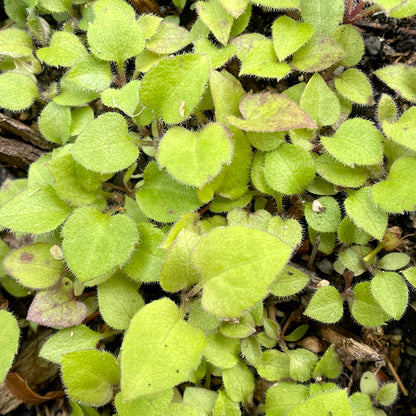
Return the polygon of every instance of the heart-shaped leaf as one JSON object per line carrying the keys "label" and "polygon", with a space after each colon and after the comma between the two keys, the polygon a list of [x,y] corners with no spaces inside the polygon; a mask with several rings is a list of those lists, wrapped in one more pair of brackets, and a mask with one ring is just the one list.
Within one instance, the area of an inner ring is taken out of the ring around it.
{"label": "heart-shaped leaf", "polygon": [[[144,40],[142,30],[136,20],[132,9],[128,4],[124,4],[123,8],[130,7],[131,13],[126,14],[118,8],[118,3],[122,3],[122,0],[117,0],[111,3],[106,1],[99,1],[94,4],[94,9],[96,16],[94,22],[89,25],[87,33],[88,41],[91,51],[98,59],[109,61],[115,61],[118,65],[122,65],[125,60],[140,53],[144,48]],[[100,4],[106,5],[103,9]]]}
{"label": "heart-shaped leaf", "polygon": [[269,186],[276,191],[283,194],[291,194],[302,193],[315,176],[315,170],[311,154],[306,150],[299,146],[287,143],[282,143],[275,151],[267,153],[265,157],[264,172],[265,179]]}
{"label": "heart-shaped leaf", "polygon": [[289,258],[291,251],[291,247],[278,238],[267,232],[242,226],[216,227],[198,241],[191,256],[193,262],[202,276],[201,283],[203,290],[202,305],[210,313],[219,317],[239,317],[242,312],[251,308],[267,294],[267,289],[272,282],[282,269]]}
{"label": "heart-shaped leaf", "polygon": [[26,319],[30,321],[44,326],[53,327],[68,327],[80,324],[87,315],[87,306],[83,303],[76,300],[73,290],[73,282],[68,278],[62,278],[52,289],[39,291],[35,296],[30,306]]}
{"label": "heart-shaped leaf", "polygon": [[9,110],[16,111],[20,111],[32,105],[35,100],[39,95],[36,83],[31,77],[19,73],[9,72],[0,74],[0,106]]}
{"label": "heart-shaped leaf", "polygon": [[62,247],[67,264],[81,282],[88,283],[97,278],[110,272],[127,261],[138,241],[138,234],[135,222],[125,215],[111,215],[102,213],[94,207],[83,207],[74,211],[65,224],[62,230],[62,234],[64,239]]}
{"label": "heart-shaped leaf", "polygon": [[38,242],[18,249],[9,253],[5,259],[3,264],[8,273],[15,278],[18,282],[24,286],[35,289],[43,289],[51,286],[55,284],[65,271],[63,262],[54,258],[51,253],[52,244]]}
{"label": "heart-shaped leaf", "polygon": [[384,133],[393,141],[415,151],[416,151],[416,106],[411,107],[403,113],[397,122],[393,121],[385,120],[383,121],[382,125]]}
{"label": "heart-shaped leaf", "polygon": [[358,104],[364,105],[368,105],[371,103],[372,95],[372,90],[370,82],[367,78],[362,72],[355,68],[350,68],[345,71],[335,79],[334,83],[336,88],[339,93],[352,102]]}
{"label": "heart-shaped leaf", "polygon": [[32,41],[28,33],[25,32],[25,31],[13,28],[9,28],[4,30],[0,32],[0,53],[3,57],[5,55],[13,58],[28,57],[32,56]]}
{"label": "heart-shaped leaf", "polygon": [[354,25],[350,24],[340,25],[335,29],[335,31],[332,36],[332,37],[337,43],[341,45],[347,55],[339,61],[340,64],[349,67],[353,66],[358,64],[362,57],[364,53],[364,42],[360,33]]}
{"label": "heart-shaped leaf", "polygon": [[181,127],[174,127],[167,131],[159,146],[157,157],[158,163],[161,167],[165,167],[170,175],[181,183],[201,188],[219,173],[223,165],[231,162],[233,147],[230,131],[223,125],[216,123],[210,123],[203,128],[200,132],[195,133]]}
{"label": "heart-shaped leaf", "polygon": [[283,95],[266,92],[267,93],[247,94],[240,102],[240,111],[244,118],[244,120],[234,116],[228,116],[227,120],[233,125],[245,131],[271,132],[302,128],[315,128],[317,127],[309,115],[299,107],[297,103]]}
{"label": "heart-shaped leaf", "polygon": [[172,54],[186,47],[192,40],[190,32],[184,28],[170,21],[162,20],[158,26],[156,31],[146,43],[146,50],[159,54]]}
{"label": "heart-shaped leaf", "polygon": [[310,317],[326,324],[335,323],[340,320],[343,314],[343,300],[337,289],[332,286],[323,286],[317,290],[311,299],[304,313]]}
{"label": "heart-shaped leaf", "polygon": [[354,118],[343,122],[331,137],[321,137],[321,142],[329,153],[342,163],[349,166],[354,167],[355,164],[360,165],[374,165],[382,163],[383,153],[383,137],[379,130],[369,121],[361,118]]}
{"label": "heart-shaped leaf", "polygon": [[342,22],[344,15],[344,0],[315,0],[311,2],[307,0],[300,0],[301,14],[303,21],[309,23],[314,27],[317,34],[321,34],[331,36],[338,25]]}
{"label": "heart-shaped leaf", "polygon": [[404,211],[411,211],[415,210],[416,202],[416,191],[415,182],[408,179],[415,177],[416,173],[416,158],[412,157],[404,157],[395,161],[391,167],[388,177],[383,181],[377,183],[371,187],[371,196],[375,203],[381,208],[389,212],[396,213],[401,213]]}
{"label": "heart-shaped leaf", "polygon": [[135,114],[140,101],[139,86],[140,88],[140,81],[136,80],[133,80],[121,88],[117,89],[110,88],[105,90],[101,93],[101,99],[106,106],[113,107],[117,108],[121,110],[126,114],[132,116]]}
{"label": "heart-shaped leaf", "polygon": [[143,175],[144,181],[143,185],[136,194],[137,201],[140,207],[146,215],[156,221],[163,222],[174,222],[183,214],[188,211],[194,211],[202,205],[197,196],[195,190],[184,185],[180,184],[173,179],[164,171],[160,171],[157,167],[156,162],[150,162],[146,167]]}
{"label": "heart-shaped leaf", "polygon": [[341,216],[339,205],[335,199],[331,197],[322,197],[311,202],[313,203],[307,202],[305,205],[304,215],[309,226],[320,232],[333,232],[338,230]]}
{"label": "heart-shaped leaf", "polygon": [[284,60],[290,55],[297,51],[300,47],[308,41],[314,32],[313,26],[308,23],[299,22],[284,15],[275,20],[272,27],[273,45],[277,56],[280,61]]}
{"label": "heart-shaped leaf", "polygon": [[86,168],[98,173],[113,173],[126,168],[130,165],[137,159],[139,152],[128,133],[128,128],[125,119],[119,114],[113,112],[109,112],[101,115],[89,124],[78,137],[73,148],[73,156],[75,160]]}
{"label": "heart-shaped leaf", "polygon": [[37,52],[37,57],[47,64],[53,66],[58,66],[71,67],[88,55],[87,50],[78,37],[72,33],[64,31],[54,33],[50,41],[49,47],[41,48]]}
{"label": "heart-shaped leaf", "polygon": [[121,388],[124,399],[130,400],[146,395],[163,391],[189,379],[190,370],[196,369],[200,361],[202,352],[205,346],[205,336],[201,330],[190,325],[183,320],[183,314],[175,304],[168,298],[163,298],[148,304],[139,311],[132,320],[124,338],[121,355],[122,371]]}

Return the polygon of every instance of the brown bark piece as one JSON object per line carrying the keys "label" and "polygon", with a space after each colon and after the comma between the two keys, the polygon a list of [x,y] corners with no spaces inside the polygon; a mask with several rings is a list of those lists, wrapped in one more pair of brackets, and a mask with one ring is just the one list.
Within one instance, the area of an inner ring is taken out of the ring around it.
{"label": "brown bark piece", "polygon": [[335,344],[336,347],[341,356],[351,361],[357,360],[360,361],[379,361],[384,358],[381,354],[369,346],[351,337],[342,334],[333,328],[324,325],[320,325],[317,330],[318,334],[326,341],[331,344]]}
{"label": "brown bark piece", "polygon": [[129,0],[129,1],[134,8],[140,13],[153,13],[159,16],[163,17],[160,8],[156,3],[155,1],[151,0]]}
{"label": "brown bark piece", "polygon": [[22,141],[14,139],[6,138],[0,136],[0,161],[8,166],[9,166],[26,170],[29,168],[30,164],[37,160],[40,156],[44,154],[45,152],[31,144],[22,142]]}
{"label": "brown bark piece", "polygon": [[40,133],[31,127],[19,121],[12,118],[6,116],[0,113],[0,127],[10,133],[19,137],[26,142],[30,143],[39,148],[46,150],[50,150],[57,146],[56,145],[44,139]]}

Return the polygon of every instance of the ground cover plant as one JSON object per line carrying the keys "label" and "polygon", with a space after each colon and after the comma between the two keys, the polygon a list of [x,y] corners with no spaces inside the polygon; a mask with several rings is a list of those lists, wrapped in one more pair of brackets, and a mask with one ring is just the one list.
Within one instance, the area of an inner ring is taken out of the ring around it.
{"label": "ground cover plant", "polygon": [[[28,176],[6,181],[0,191],[0,223],[4,233],[26,242],[12,249],[1,240],[2,274],[0,278],[3,297],[28,305],[23,321],[7,303],[0,313],[0,379],[10,391],[27,403],[37,404],[56,397],[34,393],[12,367],[22,333],[51,327],[38,355],[58,367],[73,415],[115,414],[125,416],[328,415],[384,415],[397,400],[400,380],[384,351],[342,334],[333,324],[349,321],[368,332],[403,317],[416,284],[416,270],[396,220],[416,210],[416,189],[416,67],[396,62],[367,73],[360,68],[365,49],[363,37],[354,22],[368,14],[399,20],[416,15],[415,2],[398,0],[367,2],[335,0],[174,0],[162,9],[153,1],[95,0],[5,0],[6,22],[0,33],[0,121],[11,126],[16,115],[37,112],[38,144],[46,152],[28,164]],[[269,17],[268,33],[251,32],[249,23],[260,13]],[[356,361],[366,363],[354,389],[347,375]],[[316,348],[302,341],[313,328],[327,343]],[[381,84],[386,92],[374,95],[372,81]],[[389,366],[391,377],[375,366],[374,361]],[[374,120],[359,112],[376,107]]]}

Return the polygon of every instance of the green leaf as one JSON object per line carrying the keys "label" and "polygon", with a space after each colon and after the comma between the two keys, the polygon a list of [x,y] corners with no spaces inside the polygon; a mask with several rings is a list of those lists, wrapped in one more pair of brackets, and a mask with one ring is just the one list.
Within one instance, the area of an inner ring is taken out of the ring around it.
{"label": "green leaf", "polygon": [[323,286],[316,291],[310,301],[304,313],[306,315],[314,319],[327,324],[339,322],[343,314],[343,300],[337,289],[332,286]]}
{"label": "green leaf", "polygon": [[58,13],[71,12],[71,0],[40,0],[40,6],[45,9],[46,9],[50,12],[54,13]]}
{"label": "green leaf", "polygon": [[304,382],[308,381],[312,376],[313,371],[318,361],[316,355],[310,351],[303,349],[298,349],[294,350],[288,350],[287,353],[289,355],[290,363],[290,374],[293,379],[297,381]]}
{"label": "green leaf", "polygon": [[192,303],[188,317],[188,321],[192,326],[200,328],[205,331],[210,331],[214,330],[220,326],[222,322],[219,318],[215,317],[204,310],[199,299],[197,299]]}
{"label": "green leaf", "polygon": [[18,324],[15,318],[11,313],[6,310],[0,310],[0,348],[1,352],[0,357],[0,384],[3,384],[5,378],[13,362],[14,357],[17,351],[19,343],[19,334],[20,332]]}
{"label": "green leaf", "polygon": [[252,0],[253,3],[267,8],[278,9],[299,9],[300,5],[299,4],[299,0]]}
{"label": "green leaf", "polygon": [[270,133],[254,132],[246,132],[247,139],[251,145],[262,151],[270,151],[275,149],[281,144],[285,141],[285,136],[284,132],[274,132]]}
{"label": "green leaf", "polygon": [[83,207],[75,210],[73,214],[69,217],[62,230],[64,255],[68,266],[81,282],[89,284],[95,279],[110,272],[127,261],[138,241],[138,234],[135,222],[125,215],[112,215],[102,213],[94,207]]}
{"label": "green leaf", "polygon": [[238,361],[234,367],[229,368],[222,371],[222,376],[225,390],[228,396],[235,402],[241,402],[246,403],[251,402],[253,395],[255,384],[254,376],[246,365],[242,362]]}
{"label": "green leaf", "polygon": [[195,409],[189,405],[182,402],[172,402],[174,403],[170,403],[163,413],[163,416],[200,416],[200,413]]}
{"label": "green leaf", "polygon": [[242,15],[249,5],[249,0],[219,0],[219,2],[227,12],[231,15],[236,19]]}
{"label": "green leaf", "polygon": [[404,211],[414,211],[416,204],[416,200],[415,185],[413,181],[409,181],[409,177],[413,177],[416,169],[416,159],[413,157],[404,157],[395,161],[391,167],[389,174],[385,180],[377,183],[371,187],[371,196],[377,206],[389,212],[396,213],[401,213]]}
{"label": "green leaf", "polygon": [[[66,72],[62,78],[61,78],[59,90],[59,95],[55,96],[53,100],[56,104],[67,106],[77,106],[85,104],[99,97],[99,93],[85,90],[68,80],[68,76],[69,72]],[[105,87],[101,88],[105,90]]]}
{"label": "green leaf", "polygon": [[183,54],[173,57],[169,57],[160,60],[157,64],[147,71],[142,80],[140,93],[143,104],[156,112],[158,116],[162,117],[166,123],[171,124],[179,123],[187,119],[194,110],[201,98],[209,75],[209,61],[204,55],[194,54]]}
{"label": "green leaf", "polygon": [[336,200],[331,197],[322,197],[311,202],[313,203],[308,202],[305,204],[304,215],[309,226],[320,232],[333,232],[338,230],[341,215],[339,206]]}
{"label": "green leaf", "polygon": [[178,307],[170,300],[165,297],[146,305],[133,318],[124,338],[121,355],[122,371],[121,387],[124,398],[128,400],[134,399],[148,394],[160,392],[188,380],[190,371],[198,366],[205,343],[204,333],[199,329],[191,326],[182,319],[182,314]]}
{"label": "green leaf", "polygon": [[219,329],[220,333],[228,337],[233,338],[241,338],[239,339],[245,338],[251,335],[256,332],[256,326],[253,317],[250,312],[245,312],[238,320],[238,322],[228,321],[223,322]]}
{"label": "green leaf", "polygon": [[397,383],[393,382],[391,383],[387,383],[380,388],[376,395],[376,399],[377,403],[383,406],[390,406],[394,403],[398,396],[398,387]]}
{"label": "green leaf", "polygon": [[352,316],[356,319],[358,323],[365,326],[374,327],[384,325],[386,321],[390,319],[390,317],[375,300],[370,290],[370,282],[362,282],[355,285],[353,293],[354,298],[351,310]]}
{"label": "green leaf", "polygon": [[304,289],[309,280],[309,278],[306,274],[295,268],[290,266],[286,266],[273,283],[270,287],[270,291],[274,296],[284,297],[293,295]]}
{"label": "green leaf", "polygon": [[202,204],[197,197],[195,190],[178,183],[169,176],[167,172],[158,170],[156,162],[150,162],[146,167],[143,174],[144,184],[136,194],[137,201],[140,207],[146,215],[156,221],[163,222],[174,222],[183,214],[188,211],[194,211]]}
{"label": "green leaf", "polygon": [[353,246],[339,253],[339,259],[342,263],[344,267],[352,271],[356,277],[362,274],[367,271],[366,265],[363,260],[364,256],[368,254],[370,251],[369,247],[363,246]]}
{"label": "green leaf", "polygon": [[227,71],[220,71],[211,70],[209,80],[211,93],[215,108],[215,117],[218,122],[225,123],[226,119],[229,115],[240,116],[239,107],[239,102],[245,94],[245,92],[240,82]]}
{"label": "green leaf", "polygon": [[352,102],[356,104],[365,105],[370,105],[372,100],[372,90],[371,85],[367,77],[362,72],[355,68],[350,68],[345,71],[340,75],[336,77],[334,83],[336,88],[339,93]]}
{"label": "green leaf", "polygon": [[355,26],[351,24],[346,25],[341,25],[336,28],[332,36],[335,41],[342,46],[346,54],[344,58],[340,60],[339,64],[344,66],[349,67],[357,65],[361,59],[364,53],[364,42],[360,34]]}
{"label": "green leaf", "polygon": [[265,158],[264,173],[265,180],[272,189],[283,194],[291,194],[302,193],[310,182],[314,179],[315,171],[313,161],[309,152],[298,146],[287,143],[284,143],[275,150],[266,154]]}
{"label": "green leaf", "polygon": [[284,266],[290,256],[291,248],[276,237],[266,232],[241,226],[216,227],[198,241],[192,253],[191,258],[202,277],[201,282],[203,289],[202,305],[209,312],[215,316],[222,317],[238,317],[243,311],[251,308],[267,294],[267,289],[277,275]]}
{"label": "green leaf", "polygon": [[48,161],[46,165],[53,179],[55,189],[60,198],[74,206],[87,205],[97,201],[102,196],[98,194],[99,189],[105,177],[98,173],[88,170],[73,160],[72,154],[73,144],[60,149],[58,154],[54,155],[50,161]]}
{"label": "green leaf", "polygon": [[390,253],[381,258],[378,263],[378,267],[381,269],[388,270],[396,270],[400,269],[404,267],[410,262],[410,258],[407,254],[403,253]]}
{"label": "green leaf", "polygon": [[408,1],[404,3],[400,2],[401,5],[400,5],[393,9],[390,13],[390,17],[399,18],[413,17],[416,13],[416,6],[414,2]]}
{"label": "green leaf", "polygon": [[344,202],[345,209],[347,214],[354,222],[358,226],[375,238],[381,240],[387,228],[388,217],[388,213],[376,207],[371,197],[369,187],[365,187],[355,191],[349,191],[349,195]]}
{"label": "green leaf", "polygon": [[195,387],[186,387],[185,391],[183,395],[183,402],[189,405],[198,411],[200,416],[207,416],[211,415],[216,401],[218,396],[216,392],[209,390],[205,388]]}
{"label": "green leaf", "polygon": [[[107,61],[115,61],[120,67],[126,59],[139,54],[143,50],[145,45],[142,30],[135,18],[134,12],[126,14],[119,9],[119,5],[122,1],[118,0],[112,4],[106,0],[100,1],[94,3],[94,10],[96,14],[95,21],[88,26],[87,37],[88,43],[92,53],[99,59]],[[98,12],[97,10],[101,4],[106,6]],[[124,2],[123,8],[131,7]]]}
{"label": "green leaf", "polygon": [[313,154],[313,158],[316,170],[318,174],[329,182],[339,186],[356,188],[364,185],[367,178],[367,169],[363,167],[357,166],[352,167],[346,166],[343,163],[339,162],[328,153],[324,153],[321,155]]}
{"label": "green leaf", "polygon": [[230,131],[224,126],[218,123],[211,123],[204,126],[197,134],[182,127],[174,127],[168,130],[160,142],[157,157],[158,164],[162,167],[165,167],[170,175],[179,182],[184,184],[201,188],[215,177],[221,170],[222,166],[231,162],[233,147]]}
{"label": "green leaf", "polygon": [[387,66],[378,70],[374,72],[376,76],[380,79],[385,83],[397,93],[407,100],[416,103],[416,86],[415,82],[416,78],[416,68],[404,64],[398,63],[396,64]]}
{"label": "green leaf", "polygon": [[9,56],[13,58],[31,57],[33,48],[32,45],[32,41],[29,35],[25,31],[13,28],[9,28],[4,30],[0,32],[0,56]]}
{"label": "green leaf", "polygon": [[394,123],[397,119],[397,111],[396,104],[392,97],[386,94],[381,94],[378,105],[377,112],[378,121],[383,124],[385,120],[390,123]]}
{"label": "green leaf", "polygon": [[390,272],[378,272],[373,278],[370,286],[371,292],[374,298],[387,314],[397,320],[401,318],[407,306],[408,300],[408,290],[406,282],[398,273]]}
{"label": "green leaf", "polygon": [[338,355],[335,348],[333,343],[326,351],[322,357],[319,361],[313,373],[313,377],[315,378],[323,376],[324,377],[334,379],[339,377],[342,370],[342,365]]}
{"label": "green leaf", "polygon": [[240,408],[238,403],[233,402],[224,391],[220,390],[218,396],[217,400],[214,407],[213,416],[241,416]]}
{"label": "green leaf", "polygon": [[383,157],[383,144],[382,146],[383,137],[379,130],[369,121],[361,118],[354,118],[343,122],[331,137],[325,137],[321,136],[321,142],[329,153],[333,156],[340,162],[351,167],[355,165],[372,165],[381,164]]}
{"label": "green leaf", "polygon": [[360,379],[360,391],[368,396],[374,396],[377,392],[379,389],[379,385],[378,380],[375,374],[369,371],[365,371],[367,372],[364,372]]}
{"label": "green leaf", "polygon": [[62,261],[54,258],[51,253],[52,244],[44,243],[36,243],[23,247],[21,247],[9,253],[4,260],[3,265],[9,275],[15,278],[21,285],[35,289],[42,289],[47,288],[55,284],[64,273],[65,269]]}
{"label": "green leaf", "polygon": [[128,83],[119,89],[115,89],[111,88],[104,90],[101,94],[101,99],[104,105],[117,108],[123,111],[126,115],[132,116],[136,113],[137,108],[140,102],[140,95],[139,93],[140,81],[134,80]]}
{"label": "green leaf", "polygon": [[362,245],[366,244],[370,239],[370,235],[366,232],[356,226],[352,220],[348,217],[344,217],[340,224],[337,232],[338,238],[341,243],[349,245],[350,244],[357,244]]}
{"label": "green leaf", "polygon": [[27,26],[31,34],[36,41],[41,45],[46,45],[49,41],[51,29],[49,23],[42,17],[37,15],[31,11],[28,15],[26,20]]}
{"label": "green leaf", "polygon": [[360,416],[374,416],[373,408],[371,400],[369,396],[365,394],[357,392],[350,396],[349,399],[353,415]]}
{"label": "green leaf", "polygon": [[227,46],[221,48],[217,48],[212,42],[207,39],[199,39],[194,42],[194,50],[196,54],[202,54],[206,55],[210,63],[210,68],[215,69],[221,67],[233,57],[236,51],[235,45],[228,44]]}
{"label": "green leaf", "polygon": [[73,156],[75,160],[86,168],[95,172],[104,173],[113,173],[126,168],[130,165],[137,159],[139,152],[128,133],[128,128],[125,119],[119,114],[113,112],[109,112],[101,115],[93,121],[89,123],[76,140],[73,150]]}
{"label": "green leaf", "polygon": [[51,142],[61,144],[65,144],[70,136],[71,118],[71,112],[69,107],[57,105],[54,101],[50,102],[44,107],[38,120],[39,129],[44,137]]}
{"label": "green leaf", "polygon": [[69,397],[87,405],[96,406],[101,406],[107,403],[111,400],[113,393],[113,386],[119,383],[120,377],[120,371],[119,366],[115,358],[109,353],[104,351],[90,350],[69,352],[61,357],[61,361],[63,381],[66,387]]}
{"label": "green leaf", "polygon": [[289,65],[286,63],[277,62],[276,56],[272,41],[264,37],[253,42],[249,50],[242,59],[242,63],[239,75],[254,75],[263,78],[268,78],[281,79],[288,75],[291,69]]}
{"label": "green leaf", "polygon": [[121,392],[117,393],[115,397],[115,406],[119,416],[132,416],[138,414],[142,414],[148,416],[160,416],[168,406],[172,399],[173,393],[172,389],[168,389],[158,393],[156,393],[130,400],[125,400]]}
{"label": "green leaf", "polygon": [[100,92],[108,88],[112,80],[112,75],[109,63],[98,59],[91,55],[88,55],[87,57],[80,61],[66,73],[66,80],[73,84],[79,89],[90,92]]}
{"label": "green leaf", "polygon": [[158,26],[157,30],[146,43],[146,49],[157,54],[172,54],[186,47],[192,40],[190,32],[184,28],[172,22],[165,20],[163,20]]}
{"label": "green leaf", "polygon": [[271,349],[263,352],[260,364],[256,364],[256,368],[260,376],[270,381],[274,381],[279,380],[283,378],[287,378],[291,376],[290,371],[290,360],[288,355],[275,349]]}
{"label": "green leaf", "polygon": [[416,121],[416,106],[413,106],[404,112],[397,122],[393,121],[384,120],[382,123],[383,131],[391,140],[404,146],[415,151],[416,151],[416,141],[415,137],[416,131],[415,125]]}
{"label": "green leaf", "polygon": [[317,34],[331,36],[335,30],[342,21],[344,16],[344,0],[316,0],[312,2],[305,0],[300,0],[301,14],[303,21],[312,25],[314,28]]}
{"label": "green leaf", "polygon": [[282,131],[298,128],[315,128],[316,126],[312,119],[296,103],[283,95],[266,92],[267,93],[247,94],[240,102],[239,108],[244,118],[243,120],[233,115],[228,116],[227,120],[233,125],[245,131],[269,132]]}
{"label": "green leaf", "polygon": [[31,77],[19,73],[9,72],[0,74],[0,107],[14,111],[20,111],[31,106],[35,100],[39,96],[36,83]]}
{"label": "green leaf", "polygon": [[93,331],[84,325],[78,325],[76,326],[62,329],[48,338],[48,339],[43,345],[39,353],[39,356],[56,364],[60,364],[62,355],[70,352],[90,349],[93,350],[99,341],[107,336],[109,333],[100,333]]}
{"label": "green leaf", "polygon": [[72,33],[63,31],[59,31],[54,33],[51,39],[48,47],[38,49],[36,53],[39,59],[46,63],[47,65],[54,66],[72,67],[80,61],[88,56],[88,53],[85,47],[77,36]]}
{"label": "green leaf", "polygon": [[107,324],[113,328],[121,330],[128,328],[131,320],[138,310],[144,306],[144,300],[138,292],[139,285],[127,278],[121,273],[116,273],[109,279],[102,283],[98,284],[97,294],[100,313]]}
{"label": "green leaf", "polygon": [[42,188],[29,189],[20,193],[0,208],[0,224],[5,227],[17,232],[37,234],[45,233],[53,230],[63,223],[71,211],[73,209],[60,199],[52,187],[48,185]]}
{"label": "green leaf", "polygon": [[165,237],[164,232],[152,224],[140,223],[137,226],[140,236],[140,243],[133,253],[128,263],[124,266],[123,271],[131,278],[137,281],[144,282],[158,281],[161,267],[166,254],[166,250],[159,248]]}
{"label": "green leaf", "polygon": [[4,3],[4,9],[6,13],[10,18],[16,22],[21,22],[25,20],[27,15],[27,13],[26,9],[27,5],[24,1],[25,0],[5,0]]}
{"label": "green leaf", "polygon": [[310,79],[301,97],[300,103],[300,107],[308,113],[319,128],[326,125],[331,125],[338,120],[340,113],[340,105],[338,99],[333,91],[328,86],[322,77],[316,72]]}
{"label": "green leaf", "polygon": [[303,403],[296,406],[286,416],[308,416],[312,414],[315,416],[326,416],[332,413],[334,415],[353,416],[351,410],[348,399],[347,392],[344,390],[337,390],[335,391],[319,394],[308,399]]}
{"label": "green leaf", "polygon": [[189,287],[198,282],[199,278],[199,274],[190,260],[190,255],[193,248],[199,239],[199,236],[193,232],[185,228],[183,228],[179,233],[167,253],[160,272],[160,285],[165,291],[172,292],[176,292]]}
{"label": "green leaf", "polygon": [[225,369],[234,367],[237,363],[239,358],[240,342],[238,339],[230,338],[223,335],[219,333],[215,333],[206,337],[206,346],[203,352],[203,354],[207,361],[220,368]]}
{"label": "green leaf", "polygon": [[416,288],[416,267],[410,267],[408,268],[402,272],[405,277],[410,284],[414,287]]}
{"label": "green leaf", "polygon": [[299,22],[286,16],[282,16],[275,20],[272,26],[273,45],[277,56],[280,61],[282,61],[295,52],[310,39],[314,31],[313,26],[307,23]]}
{"label": "green leaf", "polygon": [[267,416],[285,416],[289,410],[299,403],[303,402],[308,398],[309,390],[307,386],[290,382],[279,382],[270,387],[267,391],[266,394],[265,408]]}
{"label": "green leaf", "polygon": [[295,52],[291,63],[297,70],[304,72],[317,72],[328,68],[342,59],[346,56],[346,54],[342,46],[328,36],[322,35],[313,35],[310,39],[308,43]]}
{"label": "green leaf", "polygon": [[302,239],[302,228],[299,222],[293,218],[289,218],[284,220],[278,216],[274,216],[276,217],[271,218],[267,226],[267,231],[277,236],[282,240],[289,245],[294,249],[301,243]]}
{"label": "green leaf", "polygon": [[227,45],[229,38],[234,18],[223,8],[222,3],[217,0],[208,0],[203,2],[199,0],[196,4],[196,9],[200,18],[209,28],[218,41],[224,45]]}
{"label": "green leaf", "polygon": [[53,327],[68,327],[80,324],[85,318],[88,312],[87,307],[84,303],[77,301],[74,295],[73,286],[73,282],[68,278],[62,278],[56,285],[51,288],[37,292],[31,304],[26,318],[27,320],[44,326]]}

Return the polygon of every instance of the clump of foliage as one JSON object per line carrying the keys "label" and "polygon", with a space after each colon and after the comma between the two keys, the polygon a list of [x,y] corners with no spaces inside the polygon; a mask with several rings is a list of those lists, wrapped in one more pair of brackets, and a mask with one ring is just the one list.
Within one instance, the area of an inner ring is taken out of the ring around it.
{"label": "clump of foliage", "polygon": [[[173,0],[178,14],[163,18],[150,14],[138,14],[125,0],[5,0],[5,8],[13,24],[0,32],[0,108],[22,112],[35,102],[42,107],[38,123],[42,136],[57,147],[31,165],[27,178],[6,182],[0,192],[0,223],[4,230],[33,235],[33,243],[10,252],[5,243],[0,244],[3,260],[2,286],[15,297],[34,295],[26,320],[57,329],[42,348],[40,356],[61,366],[62,378],[75,414],[99,414],[93,409],[113,401],[118,416],[143,415],[240,415],[240,406],[253,412],[254,375],[276,383],[267,390],[263,410],[269,416],[384,414],[378,406],[390,406],[398,396],[396,383],[380,386],[372,373],[364,373],[360,391],[350,396],[335,383],[343,368],[333,345],[320,358],[306,349],[289,349],[281,338],[279,324],[269,317],[262,301],[269,295],[284,299],[305,289],[310,277],[289,261],[307,235],[322,253],[336,254],[335,271],[352,275],[341,294],[335,284],[319,285],[303,314],[326,325],[340,321],[346,304],[353,318],[362,326],[375,327],[402,316],[407,306],[409,287],[416,286],[416,267],[407,267],[411,257],[397,251],[401,239],[388,226],[389,216],[415,210],[416,201],[416,156],[416,107],[411,106],[399,115],[394,98],[384,93],[377,102],[378,125],[362,117],[350,117],[353,105],[368,106],[375,104],[369,78],[356,67],[365,51],[361,34],[346,19],[344,0],[210,0],[190,2],[198,17],[190,29],[180,26],[180,13],[187,5],[185,0]],[[416,103],[416,69],[399,63],[377,70],[374,74],[403,99]],[[1,381],[6,375],[18,346],[19,329],[13,314],[1,310]],[[246,31],[253,8],[261,6],[276,14],[270,37]],[[414,2],[379,0],[373,5],[392,17],[401,18],[416,14]],[[240,80],[244,76],[275,81],[275,90],[245,91]],[[98,310],[108,329],[98,333],[81,322]],[[305,221],[290,217],[284,208],[284,199],[295,196]],[[240,61],[239,74],[231,74],[225,65],[232,59]],[[54,68],[60,79],[45,85],[42,77]],[[106,340],[122,339],[119,349],[106,352]],[[156,283],[161,286],[161,298],[145,300]],[[222,377],[222,387],[216,391],[209,381],[214,377]]]}

